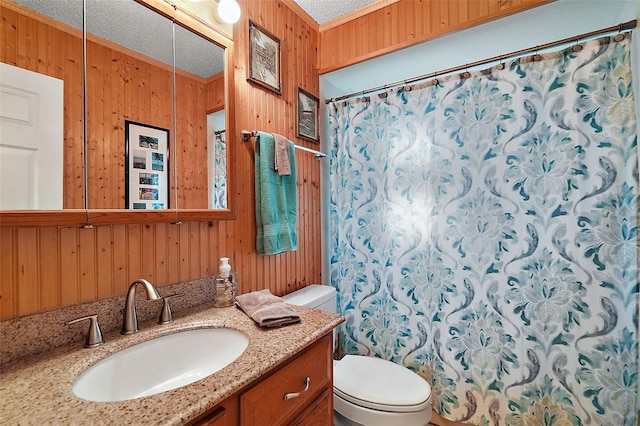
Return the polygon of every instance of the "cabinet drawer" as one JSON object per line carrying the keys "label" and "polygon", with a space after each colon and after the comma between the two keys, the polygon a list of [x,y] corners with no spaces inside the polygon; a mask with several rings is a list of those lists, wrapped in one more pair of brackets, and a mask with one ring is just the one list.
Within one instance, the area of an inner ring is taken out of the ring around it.
{"label": "cabinet drawer", "polygon": [[[267,378],[241,395],[240,400],[241,425],[277,425],[282,424],[293,415],[301,411],[326,389],[331,389],[332,371],[332,350],[331,334],[329,334]],[[305,386],[308,378],[309,387],[305,392]],[[285,395],[290,395],[286,399]]]}

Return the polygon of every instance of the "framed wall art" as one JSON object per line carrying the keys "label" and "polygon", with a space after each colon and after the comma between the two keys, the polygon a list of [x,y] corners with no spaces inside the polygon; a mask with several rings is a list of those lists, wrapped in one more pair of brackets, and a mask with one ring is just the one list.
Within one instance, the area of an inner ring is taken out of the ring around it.
{"label": "framed wall art", "polygon": [[169,209],[169,130],[131,121],[125,120],[125,155],[126,159],[125,172],[125,209]]}
{"label": "framed wall art", "polygon": [[319,125],[318,118],[319,102],[318,98],[306,91],[298,87],[298,99],[297,122],[297,136],[304,139],[317,143],[319,143],[318,129]]}
{"label": "framed wall art", "polygon": [[280,40],[269,32],[249,20],[249,74],[247,81],[268,89],[281,95],[280,56]]}

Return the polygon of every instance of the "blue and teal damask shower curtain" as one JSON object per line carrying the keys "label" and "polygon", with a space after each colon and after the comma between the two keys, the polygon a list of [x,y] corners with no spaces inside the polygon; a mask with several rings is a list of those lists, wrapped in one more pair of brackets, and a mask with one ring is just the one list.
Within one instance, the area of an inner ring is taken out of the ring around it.
{"label": "blue and teal damask shower curtain", "polygon": [[432,386],[434,408],[444,416],[481,425],[638,425],[638,258],[637,227],[638,179],[637,132],[631,72],[630,33],[621,42],[608,37],[583,43],[566,50],[518,60],[467,76],[455,76],[366,98],[330,104],[330,177],[331,283],[339,290],[339,308],[347,320],[341,328],[343,352],[381,357],[402,364],[422,375]]}

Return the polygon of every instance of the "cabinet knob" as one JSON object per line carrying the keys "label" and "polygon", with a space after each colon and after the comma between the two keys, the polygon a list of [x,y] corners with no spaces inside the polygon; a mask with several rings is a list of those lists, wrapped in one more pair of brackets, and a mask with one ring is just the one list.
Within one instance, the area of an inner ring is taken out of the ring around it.
{"label": "cabinet knob", "polygon": [[305,387],[301,392],[293,393],[288,393],[284,395],[284,401],[289,400],[297,398],[307,391],[309,389],[310,383],[310,377],[307,376],[305,379]]}
{"label": "cabinet knob", "polygon": [[66,325],[70,325],[81,321],[88,320],[90,321],[89,329],[87,333],[84,348],[92,348],[100,346],[105,343],[98,321],[98,314],[94,315],[91,315],[75,319],[65,323]]}

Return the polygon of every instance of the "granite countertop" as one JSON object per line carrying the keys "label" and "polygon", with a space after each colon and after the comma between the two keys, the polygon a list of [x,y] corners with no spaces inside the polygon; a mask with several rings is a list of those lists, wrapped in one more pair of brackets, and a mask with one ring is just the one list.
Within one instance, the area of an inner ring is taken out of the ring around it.
{"label": "granite countertop", "polygon": [[[26,356],[2,366],[0,376],[0,425],[21,424],[94,424],[181,425],[191,420],[224,400],[310,345],[342,322],[344,318],[337,314],[296,306],[301,316],[301,323],[264,331],[237,307],[215,308],[209,304],[174,314],[175,321],[168,325],[159,325],[153,321],[140,324],[140,333],[124,336],[115,331],[104,335],[105,345],[92,349],[83,349],[83,341],[36,355]],[[135,344],[163,335],[183,330],[226,326],[243,332],[249,337],[249,344],[244,353],[227,367],[195,383],[158,394],[127,401],[113,402],[93,402],[77,398],[72,391],[73,383],[80,374],[103,358]]]}

